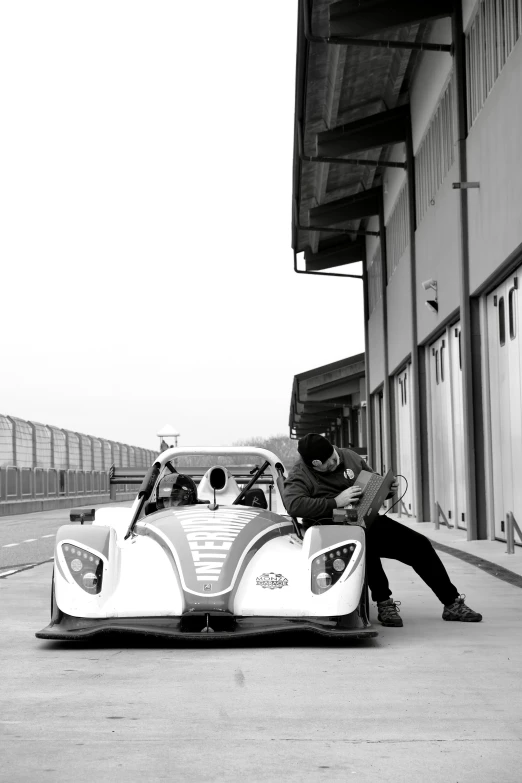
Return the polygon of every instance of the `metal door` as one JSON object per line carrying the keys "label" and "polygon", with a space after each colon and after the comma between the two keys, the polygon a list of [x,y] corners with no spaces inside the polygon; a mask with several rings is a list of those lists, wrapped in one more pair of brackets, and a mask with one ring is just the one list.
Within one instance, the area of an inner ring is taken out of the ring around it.
{"label": "metal door", "polygon": [[[397,443],[397,453],[396,457],[397,467],[397,472],[405,477],[407,481],[407,490],[401,502],[399,513],[403,511],[409,515],[415,515],[413,486],[414,476],[413,466],[412,429],[411,386],[411,363],[406,369],[395,376],[395,400]],[[401,495],[405,485],[401,483]]]}
{"label": "metal door", "polygon": [[522,467],[522,444],[521,349],[519,333],[520,293],[518,287],[518,271],[487,296],[487,319],[491,434],[491,453],[494,526],[495,537],[504,540],[506,536],[505,525],[507,512],[512,512],[519,525],[522,518],[522,483],[520,479]]}
{"label": "metal door", "polygon": [[507,305],[506,342],[508,346],[508,353],[510,384],[510,424],[511,446],[511,458],[513,482],[513,505],[511,510],[519,526],[522,527],[522,459],[522,361],[521,352],[522,348],[519,335],[520,291],[518,284],[519,277],[517,273],[507,280]]}
{"label": "metal door", "polygon": [[454,525],[455,515],[455,470],[453,440],[452,401],[450,375],[450,364],[448,346],[448,336],[446,334],[430,346],[430,391],[431,419],[431,474],[433,482],[433,499],[450,525]]}
{"label": "metal door", "polygon": [[462,376],[461,329],[459,323],[452,326],[448,331],[448,340],[450,348],[450,368],[452,411],[455,476],[455,525],[466,530],[467,524],[465,482],[466,481],[464,447],[463,391]]}

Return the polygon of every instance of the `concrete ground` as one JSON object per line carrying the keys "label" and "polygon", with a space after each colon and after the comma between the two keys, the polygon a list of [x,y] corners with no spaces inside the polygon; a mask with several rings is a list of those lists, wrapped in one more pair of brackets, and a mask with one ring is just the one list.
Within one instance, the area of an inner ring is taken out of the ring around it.
{"label": "concrete ground", "polygon": [[384,562],[405,623],[402,629],[379,628],[379,638],[346,644],[299,636],[228,645],[200,646],[119,636],[70,645],[37,640],[33,633],[48,624],[52,564],[48,563],[0,579],[2,695],[0,781],[10,783],[21,781],[185,781],[396,781],[403,783],[508,783],[522,779],[522,613],[522,590],[448,554],[441,554],[454,582],[467,596],[468,604],[485,615],[482,624],[443,623],[439,603],[411,569],[393,561]]}
{"label": "concrete ground", "polygon": [[508,555],[506,542],[494,540],[480,540],[468,541],[466,530],[446,527],[445,525],[440,525],[438,530],[433,522],[418,521],[415,517],[400,516],[392,513],[390,517],[411,528],[425,535],[435,543],[456,550],[461,553],[471,555],[477,558],[482,558],[496,565],[522,576],[522,547],[516,536],[517,543],[514,553]]}

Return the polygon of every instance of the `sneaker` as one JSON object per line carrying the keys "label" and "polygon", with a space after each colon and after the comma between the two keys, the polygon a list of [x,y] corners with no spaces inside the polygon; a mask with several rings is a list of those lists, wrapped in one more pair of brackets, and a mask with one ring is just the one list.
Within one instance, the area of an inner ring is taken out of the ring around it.
{"label": "sneaker", "polygon": [[377,602],[378,612],[378,620],[383,626],[394,627],[403,627],[403,622],[399,615],[399,611],[398,607],[401,602],[399,601],[394,601],[390,598],[381,602]]}
{"label": "sneaker", "polygon": [[447,621],[480,622],[482,619],[482,615],[474,611],[464,603],[465,595],[459,596],[455,602],[450,605],[444,607],[442,619]]}

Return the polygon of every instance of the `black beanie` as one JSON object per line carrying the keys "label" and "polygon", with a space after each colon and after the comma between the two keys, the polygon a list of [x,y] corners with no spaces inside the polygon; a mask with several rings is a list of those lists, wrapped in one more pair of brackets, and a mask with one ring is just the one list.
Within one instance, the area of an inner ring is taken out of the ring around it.
{"label": "black beanie", "polygon": [[319,460],[323,463],[333,455],[334,448],[330,442],[322,435],[315,433],[309,433],[298,441],[298,451],[305,463],[311,465],[314,460]]}

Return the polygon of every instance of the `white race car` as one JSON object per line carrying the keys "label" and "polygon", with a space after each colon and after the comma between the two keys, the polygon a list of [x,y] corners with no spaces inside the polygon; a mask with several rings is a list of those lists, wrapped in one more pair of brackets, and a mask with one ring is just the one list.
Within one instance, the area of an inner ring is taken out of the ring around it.
{"label": "white race car", "polygon": [[[292,631],[310,631],[332,637],[376,637],[368,619],[368,594],[365,579],[365,532],[360,526],[335,524],[315,526],[303,533],[298,522],[286,514],[282,498],[284,467],[271,451],[247,447],[169,448],[158,457],[143,479],[132,508],[106,507],[97,511],[75,510],[70,517],[83,523],[61,526],[56,535],[50,624],[35,635],[42,639],[67,640],[81,639],[103,632],[130,632],[188,639],[226,638]],[[181,467],[182,459],[195,457],[206,458],[210,468]],[[253,468],[229,464],[253,456],[258,464]]]}

